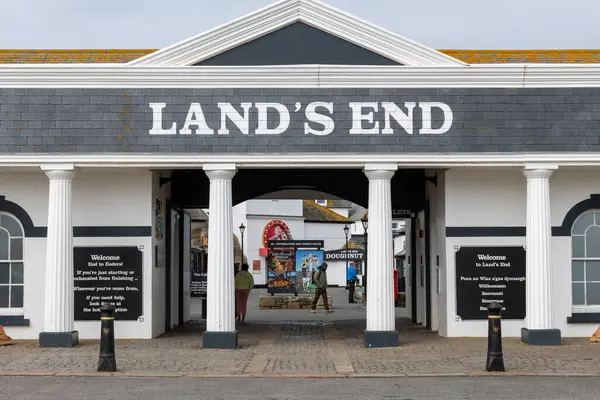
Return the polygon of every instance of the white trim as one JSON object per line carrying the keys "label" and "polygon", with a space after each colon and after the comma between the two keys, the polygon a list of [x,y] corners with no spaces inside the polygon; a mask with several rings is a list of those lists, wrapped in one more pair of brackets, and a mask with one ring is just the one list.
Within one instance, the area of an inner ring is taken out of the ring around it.
{"label": "white trim", "polygon": [[[500,167],[523,168],[530,163],[552,163],[561,167],[600,167],[600,153],[579,152],[575,153],[503,153],[499,154],[473,153],[463,153],[373,154],[307,153],[285,154],[217,154],[207,153],[185,154],[58,154],[10,154],[0,155],[0,167],[22,167],[37,168],[45,164],[73,164],[75,168],[83,167],[92,168],[119,168],[123,167],[146,168],[202,168],[205,164],[229,164],[230,168],[270,168],[292,167],[297,168],[354,168],[361,169],[367,164],[398,164],[398,168],[452,168],[475,167]],[[219,170],[225,167],[219,165]]]}
{"label": "white trim", "polygon": [[261,37],[295,22],[302,22],[407,66],[455,65],[466,66],[466,63],[365,21],[317,0],[282,0],[200,34],[184,40],[130,62],[129,65],[166,66],[189,66]]}
{"label": "white trim", "polygon": [[580,305],[576,306],[572,306],[572,312],[575,313],[596,313],[600,312],[600,305],[595,305],[585,306]]}
{"label": "white trim", "polygon": [[0,88],[237,88],[435,88],[463,87],[468,88],[600,87],[600,64],[573,64],[565,65],[543,64],[488,64],[472,65],[467,68],[454,66],[432,67],[358,66],[334,66],[312,65],[230,67],[146,67],[111,64],[72,64],[50,65],[0,64]]}
{"label": "white trim", "polygon": [[0,308],[0,315],[3,316],[24,316],[24,308]]}

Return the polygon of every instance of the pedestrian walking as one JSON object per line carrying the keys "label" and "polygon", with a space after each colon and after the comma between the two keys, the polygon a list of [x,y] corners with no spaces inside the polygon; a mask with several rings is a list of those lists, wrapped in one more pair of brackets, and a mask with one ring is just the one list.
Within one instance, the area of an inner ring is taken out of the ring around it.
{"label": "pedestrian walking", "polygon": [[238,321],[245,322],[245,320],[247,309],[247,303],[250,292],[254,286],[254,282],[253,275],[248,272],[249,268],[249,264],[243,263],[241,269],[235,277],[235,289],[236,311],[236,320]]}
{"label": "pedestrian walking", "polygon": [[354,267],[354,263],[350,263],[347,270],[347,279],[349,292],[349,296],[348,299],[349,303],[356,303],[355,298],[354,300],[355,292],[355,287],[357,280],[357,275],[356,271]]}
{"label": "pedestrian walking", "polygon": [[316,312],[316,307],[320,296],[324,297],[323,298],[323,302],[326,312],[334,312],[330,308],[328,303],[327,288],[328,284],[327,279],[327,263],[323,263],[313,275],[314,283],[316,285],[315,294],[311,307],[311,312],[314,313]]}

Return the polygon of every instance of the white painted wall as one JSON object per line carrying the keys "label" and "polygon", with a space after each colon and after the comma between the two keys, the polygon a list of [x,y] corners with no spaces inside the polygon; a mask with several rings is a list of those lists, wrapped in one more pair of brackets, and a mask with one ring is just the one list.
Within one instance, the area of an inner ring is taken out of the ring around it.
{"label": "white painted wall", "polygon": [[348,218],[350,209],[348,208],[340,208],[330,207],[332,208],[328,208],[332,211],[347,218]]}
{"label": "white painted wall", "polygon": [[302,201],[296,200],[250,200],[246,202],[246,211],[247,215],[258,215],[281,216],[294,216],[301,217],[303,214],[303,208]]}
{"label": "white painted wall", "polygon": [[411,242],[412,234],[410,220],[408,220],[406,224],[405,236],[405,240],[404,244],[406,252],[405,251],[406,279],[406,318],[412,318],[412,276],[414,272],[414,268],[413,265],[414,261],[414,257],[412,253]]}
{"label": "white painted wall", "polygon": [[439,331],[441,335],[445,335],[447,330],[446,321],[446,292],[443,288],[445,269],[445,254],[446,242],[445,229],[446,225],[445,220],[445,190],[444,173],[440,171],[437,175],[437,185],[428,182],[426,188],[427,197],[430,202],[430,223],[428,228],[430,237],[430,265],[425,274],[430,274],[431,312],[431,331]]}
{"label": "white painted wall", "polygon": [[[152,297],[151,301],[152,313],[152,326],[151,337],[157,337],[165,332],[166,324],[166,275],[167,271],[166,264],[168,261],[166,258],[166,248],[167,244],[166,231],[166,227],[169,222],[167,218],[167,206],[166,202],[169,196],[171,183],[167,183],[160,187],[159,182],[160,174],[154,173],[152,177],[152,182],[150,220],[152,227],[152,245],[153,249],[152,256]],[[162,238],[158,235],[156,211],[156,204],[157,200],[161,202],[160,211],[162,215]]]}
{"label": "white painted wall", "polygon": [[180,288],[179,284],[180,258],[179,248],[180,244],[179,235],[180,225],[182,221],[176,212],[172,212],[170,222],[171,226],[170,245],[170,266],[169,270],[170,306],[170,313],[169,317],[170,321],[170,325],[169,329],[173,329],[179,324],[179,304]]}
{"label": "white painted wall", "polygon": [[[521,170],[476,170],[454,169],[446,172],[446,226],[525,226],[526,206],[526,181]],[[561,330],[563,337],[584,337],[591,336],[599,324],[567,324],[567,317],[571,315],[571,242],[569,237],[553,237],[551,242],[552,252],[554,307],[555,327]],[[446,238],[446,261],[447,273],[445,285],[447,297],[448,336],[487,336],[487,321],[456,321],[455,246],[477,245],[496,246],[510,246],[525,245],[525,237],[481,237],[477,238]],[[550,180],[551,220],[552,226],[560,226],[566,214],[575,204],[588,198],[591,193],[600,193],[600,175],[594,170],[563,169],[555,172]],[[518,336],[525,321],[503,320],[503,336]]]}
{"label": "white painted wall", "polygon": [[[79,171],[73,182],[73,202],[72,209],[74,226],[150,226],[152,175],[150,171],[130,169],[116,172],[92,170]],[[45,289],[45,238],[27,238],[25,242],[24,299],[24,316],[31,321],[29,327],[5,327],[10,336],[17,339],[36,339],[43,330],[44,310],[43,304],[39,300]],[[151,237],[113,238],[75,237],[73,246],[99,246],[144,245],[143,263],[144,261],[143,286],[144,294],[143,321],[117,321],[115,323],[116,338],[152,338],[153,309],[152,304],[153,289]],[[40,172],[0,174],[0,194],[25,209],[32,219],[35,226],[47,226],[48,204],[48,180],[44,173]],[[100,337],[100,321],[79,321],[75,323],[81,339],[95,339]]]}
{"label": "white painted wall", "polygon": [[[416,279],[417,301],[417,322],[424,326],[426,325],[426,314],[425,291],[426,274],[427,272],[425,266],[425,237],[424,233],[425,225],[425,221],[424,212],[422,211],[417,214],[416,223],[417,234],[416,235],[416,254],[415,261],[417,277]],[[423,231],[422,237],[419,237],[419,231]]]}
{"label": "white painted wall", "polygon": [[184,259],[182,260],[183,270],[183,319],[184,323],[191,319],[191,300],[190,295],[191,291],[190,287],[191,279],[191,217],[185,213],[183,220],[184,226],[183,249]]}

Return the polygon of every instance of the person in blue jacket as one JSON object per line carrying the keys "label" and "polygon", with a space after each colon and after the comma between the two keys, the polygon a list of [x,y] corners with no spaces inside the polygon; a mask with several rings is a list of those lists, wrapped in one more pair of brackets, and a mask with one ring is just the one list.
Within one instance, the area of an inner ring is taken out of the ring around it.
{"label": "person in blue jacket", "polygon": [[350,263],[347,270],[347,281],[349,292],[349,303],[357,303],[354,299],[355,289],[355,285],[357,281],[358,280],[356,271],[354,267],[354,263]]}

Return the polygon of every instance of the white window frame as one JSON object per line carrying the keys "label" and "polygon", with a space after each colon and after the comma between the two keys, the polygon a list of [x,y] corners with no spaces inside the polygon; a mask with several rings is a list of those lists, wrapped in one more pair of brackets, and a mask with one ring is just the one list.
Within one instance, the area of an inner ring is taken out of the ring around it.
{"label": "white window frame", "polygon": [[[9,237],[8,260],[0,260],[1,263],[8,263],[19,262],[23,264],[23,270],[24,276],[25,274],[25,264],[24,260],[25,250],[25,237],[23,225],[22,225],[20,220],[14,215],[10,213],[4,211],[0,211],[0,215],[8,215],[17,222],[21,230],[21,236],[11,236],[9,232],[4,228],[0,226],[0,229],[8,233]],[[23,258],[20,260],[12,260],[10,253],[10,238],[22,239],[22,250]],[[24,307],[17,308],[15,307],[6,308],[0,307],[0,315],[5,316],[24,316]],[[25,293],[25,276],[23,278],[23,284],[14,284],[10,283],[11,278],[9,273],[9,284],[0,284],[0,286],[9,286],[9,302],[10,300],[11,286],[22,286]],[[23,300],[24,303],[24,297]]]}
{"label": "white window frame", "polygon": [[[585,236],[588,230],[592,227],[600,227],[600,218],[597,218],[596,213],[600,214],[600,210],[596,209],[591,209],[580,214],[575,220],[572,226],[571,231],[571,289],[574,282],[575,283],[584,283],[584,298],[587,303],[587,283],[600,283],[600,281],[586,281],[586,269],[584,264],[584,281],[573,281],[573,261],[600,261],[600,257],[574,257],[572,252],[573,246],[573,237],[584,237],[584,254],[587,254],[587,241],[585,240]],[[576,313],[596,313],[600,312],[600,305],[573,305],[573,294],[571,290],[571,299],[572,311]],[[583,234],[574,234],[573,229],[579,220],[588,214],[592,214],[593,218],[593,223],[586,228]]]}

